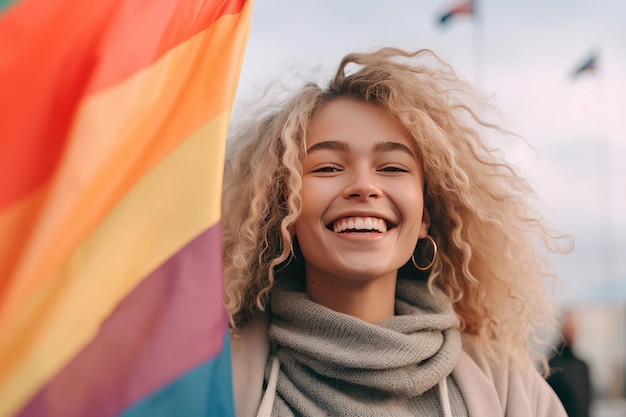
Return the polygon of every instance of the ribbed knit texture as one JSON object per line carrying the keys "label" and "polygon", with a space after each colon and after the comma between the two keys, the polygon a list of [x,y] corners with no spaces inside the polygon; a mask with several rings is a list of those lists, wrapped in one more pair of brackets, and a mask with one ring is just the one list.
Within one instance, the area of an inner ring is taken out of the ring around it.
{"label": "ribbed knit texture", "polygon": [[417,281],[399,280],[397,286],[395,316],[379,323],[371,324],[351,316],[335,312],[311,301],[296,281],[288,279],[276,285],[271,294],[270,302],[272,317],[269,334],[272,342],[272,353],[266,369],[266,381],[269,376],[272,356],[277,355],[281,364],[272,416],[289,416],[441,416],[442,412],[438,395],[437,383],[447,376],[449,387],[450,402],[454,416],[468,416],[461,394],[450,375],[459,357],[461,344],[458,322],[448,298],[441,291],[429,292],[425,283]]}

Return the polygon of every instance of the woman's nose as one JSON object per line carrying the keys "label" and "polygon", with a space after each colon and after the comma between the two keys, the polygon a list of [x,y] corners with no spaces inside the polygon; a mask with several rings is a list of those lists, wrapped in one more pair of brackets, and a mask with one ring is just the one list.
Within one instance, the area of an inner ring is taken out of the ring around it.
{"label": "woman's nose", "polygon": [[359,169],[355,169],[349,179],[349,181],[344,190],[344,198],[360,198],[364,199],[371,198],[376,198],[382,195],[382,191],[376,180],[375,173],[367,168],[361,168]]}

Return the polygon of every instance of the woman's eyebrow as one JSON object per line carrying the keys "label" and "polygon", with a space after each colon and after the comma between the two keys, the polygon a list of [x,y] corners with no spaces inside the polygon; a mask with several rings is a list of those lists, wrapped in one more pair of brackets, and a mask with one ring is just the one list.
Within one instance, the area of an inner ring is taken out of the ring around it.
{"label": "woman's eyebrow", "polygon": [[415,157],[414,152],[407,146],[401,143],[392,141],[383,141],[377,142],[374,146],[374,152],[384,152],[399,151],[404,152],[410,155],[410,156]]}
{"label": "woman's eyebrow", "polygon": [[306,150],[307,154],[315,151],[322,150],[331,150],[345,152],[349,152],[349,147],[347,143],[340,141],[330,140],[332,141],[325,141],[317,143],[313,145]]}
{"label": "woman's eyebrow", "polygon": [[[308,148],[306,152],[309,154],[316,151],[323,150],[329,150],[345,152],[349,152],[349,145],[345,142],[333,140],[316,143]],[[392,141],[379,141],[374,146],[374,151],[379,153],[383,152],[400,151],[408,154],[414,158],[414,154],[409,147],[401,143]]]}

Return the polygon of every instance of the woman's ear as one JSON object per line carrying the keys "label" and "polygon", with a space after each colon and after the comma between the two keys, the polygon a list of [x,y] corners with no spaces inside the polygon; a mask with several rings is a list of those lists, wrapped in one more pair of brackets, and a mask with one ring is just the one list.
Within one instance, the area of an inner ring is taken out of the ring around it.
{"label": "woman's ear", "polygon": [[424,207],[422,216],[422,220],[420,230],[419,238],[424,238],[428,235],[428,231],[431,223],[430,219],[430,215],[428,209]]}

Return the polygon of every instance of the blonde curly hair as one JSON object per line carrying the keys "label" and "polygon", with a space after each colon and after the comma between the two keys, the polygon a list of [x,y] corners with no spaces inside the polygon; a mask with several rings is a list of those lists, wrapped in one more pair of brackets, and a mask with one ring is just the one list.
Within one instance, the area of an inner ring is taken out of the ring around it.
{"label": "blonde curly hair", "polygon": [[494,340],[515,357],[529,358],[531,337],[552,320],[552,306],[546,295],[544,280],[553,276],[546,258],[546,248],[554,251],[557,236],[551,231],[533,203],[536,199],[528,183],[504,159],[501,151],[490,146],[484,138],[491,134],[506,135],[505,130],[480,117],[478,110],[493,108],[432,51],[422,50],[411,53],[393,48],[384,48],[371,53],[355,53],[345,56],[336,73],[325,88],[310,82],[286,102],[240,128],[229,139],[226,157],[222,215],[225,298],[233,327],[243,324],[264,308],[278,272],[293,257],[292,228],[300,212],[301,162],[305,152],[305,138],[312,115],[323,105],[340,97],[347,97],[382,106],[412,134],[423,163],[425,179],[425,205],[430,214],[431,223],[429,231],[439,246],[439,255],[427,280],[448,294],[465,333],[475,335],[487,350]]}

